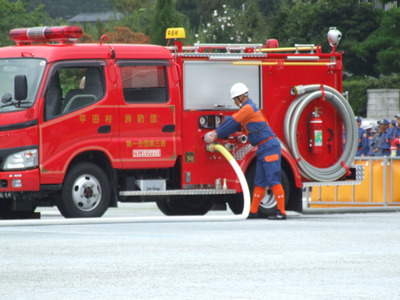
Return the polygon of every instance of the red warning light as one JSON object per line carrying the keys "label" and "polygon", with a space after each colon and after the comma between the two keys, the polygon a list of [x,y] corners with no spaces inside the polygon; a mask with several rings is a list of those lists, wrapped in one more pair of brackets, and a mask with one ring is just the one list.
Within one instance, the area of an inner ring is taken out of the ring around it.
{"label": "red warning light", "polygon": [[73,41],[81,37],[83,33],[81,26],[57,26],[55,27],[42,27],[24,28],[14,29],[10,30],[9,35],[10,39],[19,44],[31,43],[36,42],[54,42],[52,41],[64,42]]}

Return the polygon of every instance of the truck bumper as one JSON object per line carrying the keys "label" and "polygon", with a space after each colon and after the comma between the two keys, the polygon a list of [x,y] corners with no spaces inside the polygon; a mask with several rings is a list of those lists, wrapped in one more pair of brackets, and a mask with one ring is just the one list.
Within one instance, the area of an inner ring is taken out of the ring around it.
{"label": "truck bumper", "polygon": [[5,172],[0,172],[0,192],[13,192],[34,191],[40,191],[39,169],[34,169],[32,170],[17,171]]}

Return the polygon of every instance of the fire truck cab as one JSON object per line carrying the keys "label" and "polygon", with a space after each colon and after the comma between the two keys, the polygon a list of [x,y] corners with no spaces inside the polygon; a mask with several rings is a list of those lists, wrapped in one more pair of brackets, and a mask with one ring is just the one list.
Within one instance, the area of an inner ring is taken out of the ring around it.
{"label": "fire truck cab", "polygon": [[[282,175],[288,209],[301,210],[302,181],[322,181],[343,179],[352,172],[350,162],[354,158],[352,141],[343,145],[343,131],[351,139],[356,132],[354,116],[341,98],[342,78],[342,55],[334,49],[331,53],[323,54],[320,46],[298,46],[289,54],[282,48],[267,48],[261,44],[242,44],[238,45],[200,44],[185,48],[180,41],[181,29],[168,29],[167,36],[176,41],[174,46],[110,44],[104,36],[98,44],[80,44],[75,42],[82,34],[81,28],[76,26],[44,27],[10,30],[10,38],[16,42],[16,46],[0,48],[0,217],[9,218],[28,217],[39,206],[57,206],[64,217],[100,217],[111,206],[117,206],[118,201],[140,202],[155,201],[162,212],[168,215],[199,215],[207,213],[214,204],[227,204],[235,214],[243,210],[242,191],[234,172],[219,153],[207,152],[202,138],[207,131],[214,129],[237,110],[229,98],[229,87],[236,82],[244,82],[250,89],[250,96],[264,111],[283,148]],[[236,158],[251,184],[255,173],[255,148],[248,144],[244,130],[219,140]],[[262,208],[266,214],[271,207],[271,199],[265,199]],[[323,170],[319,178],[314,178],[307,169]]]}

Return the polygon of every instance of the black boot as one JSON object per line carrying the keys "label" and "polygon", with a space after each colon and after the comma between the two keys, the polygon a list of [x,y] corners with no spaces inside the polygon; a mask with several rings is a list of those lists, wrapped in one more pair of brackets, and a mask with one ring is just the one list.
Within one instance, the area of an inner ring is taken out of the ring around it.
{"label": "black boot", "polygon": [[255,219],[259,218],[259,216],[257,212],[256,213],[252,213],[250,212],[247,218],[248,219]]}
{"label": "black boot", "polygon": [[281,214],[283,213],[279,210],[277,210],[275,214],[272,215],[268,215],[267,219],[268,218],[270,220],[286,220],[287,218],[285,214]]}

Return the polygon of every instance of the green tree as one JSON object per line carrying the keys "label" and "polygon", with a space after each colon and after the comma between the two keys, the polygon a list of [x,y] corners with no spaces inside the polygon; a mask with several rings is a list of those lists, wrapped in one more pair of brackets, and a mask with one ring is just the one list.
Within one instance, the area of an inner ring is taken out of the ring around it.
{"label": "green tree", "polygon": [[380,3],[384,5],[385,4],[392,3],[396,3],[399,8],[400,6],[400,2],[399,0],[395,1],[391,0],[379,0]]}
{"label": "green tree", "polygon": [[367,75],[381,75],[400,74],[400,8],[393,8],[383,13],[379,27],[362,42],[354,47],[356,53],[360,59],[368,62],[372,65],[374,71]]}
{"label": "green tree", "polygon": [[115,6],[118,11],[124,14],[123,18],[112,24],[110,29],[116,26],[126,27],[130,29],[135,32],[142,32],[149,35],[150,29],[150,24],[152,19],[152,15],[155,5],[155,0],[144,1],[134,0],[122,0],[124,1],[116,0],[112,0]]}
{"label": "green tree", "polygon": [[[142,8],[143,8],[144,5],[147,5],[140,0],[113,0],[111,1],[116,9],[121,12],[129,15],[138,10]],[[149,2],[153,2],[151,1],[147,1],[147,3]]]}
{"label": "green tree", "polygon": [[12,2],[5,0],[0,0],[0,32],[4,33],[0,37],[0,46],[12,45],[13,43],[8,37],[8,33],[11,29],[16,28],[32,27],[37,26],[42,26],[47,23],[47,24],[52,22],[48,14],[44,12],[44,7],[42,4],[29,13],[27,9],[28,5],[28,0],[19,0]]}
{"label": "green tree", "polygon": [[366,116],[366,111],[368,98],[367,95],[368,84],[367,80],[362,80],[351,78],[344,81],[343,86],[343,91],[347,91],[349,94],[349,103],[353,110],[355,115],[362,116]]}
{"label": "green tree", "polygon": [[373,72],[373,68],[371,64],[360,59],[355,52],[354,47],[377,28],[378,24],[378,18],[381,11],[374,8],[371,3],[361,3],[357,0],[341,1],[343,0],[320,0],[318,1],[296,1],[294,5],[283,5],[277,14],[269,19],[272,24],[268,29],[270,36],[278,39],[281,46],[292,46],[296,43],[310,43],[322,45],[325,51],[329,51],[329,45],[326,39],[326,35],[330,27],[336,27],[342,32],[343,36],[339,46],[339,50],[344,51],[346,56],[345,63],[346,72],[351,74],[358,75],[369,74]]}
{"label": "green tree", "polygon": [[64,1],[56,0],[29,0],[29,11],[33,10],[40,5],[45,5],[45,10],[52,18],[56,18],[61,17],[66,19],[71,18],[80,13],[85,13],[106,12],[113,11],[114,9],[112,1],[108,0],[83,1],[81,0],[62,0]]}
{"label": "green tree", "polygon": [[181,13],[176,10],[175,2],[171,0],[157,0],[150,26],[150,31],[151,43],[155,44],[164,45],[166,44],[165,34],[168,27],[180,27],[189,28],[189,23],[187,18]]}
{"label": "green tree", "polygon": [[238,24],[240,31],[244,33],[244,35],[247,39],[248,42],[253,42],[260,43],[265,42],[267,35],[266,30],[267,26],[265,17],[262,13],[260,7],[264,6],[259,3],[261,1],[247,1],[243,8],[241,16],[239,20],[240,23]]}

